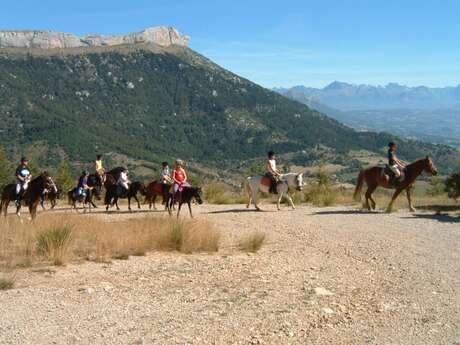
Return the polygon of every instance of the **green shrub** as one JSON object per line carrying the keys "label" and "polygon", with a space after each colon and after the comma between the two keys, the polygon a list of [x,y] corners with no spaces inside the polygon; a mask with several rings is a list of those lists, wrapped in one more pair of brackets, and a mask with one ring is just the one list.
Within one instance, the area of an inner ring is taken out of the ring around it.
{"label": "green shrub", "polygon": [[57,227],[51,228],[42,232],[38,235],[37,242],[37,252],[41,255],[45,256],[52,259],[54,265],[63,265],[72,239],[72,229],[67,226]]}
{"label": "green shrub", "polygon": [[460,196],[460,172],[458,173],[453,174],[445,180],[445,188],[447,192],[449,197],[454,199],[457,200]]}
{"label": "green shrub", "polygon": [[333,186],[329,176],[323,171],[319,171],[316,177],[316,181],[308,187],[305,193],[305,201],[311,203],[315,206],[321,207],[334,205],[338,198],[339,194],[338,190]]}

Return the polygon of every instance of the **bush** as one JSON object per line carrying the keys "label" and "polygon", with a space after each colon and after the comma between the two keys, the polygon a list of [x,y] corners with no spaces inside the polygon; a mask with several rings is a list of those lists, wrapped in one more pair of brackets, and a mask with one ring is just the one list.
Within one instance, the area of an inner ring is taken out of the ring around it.
{"label": "bush", "polygon": [[217,182],[213,182],[215,183],[210,183],[204,187],[204,198],[208,203],[215,204],[235,204],[244,203],[247,201],[244,195],[233,192],[232,191],[229,186],[223,183]]}
{"label": "bush", "polygon": [[326,206],[330,206],[334,205],[337,200],[339,193],[337,189],[333,186],[329,176],[323,171],[319,171],[316,177],[316,181],[312,185],[308,187],[305,193],[305,198],[306,202],[310,202],[315,206],[321,207]]}
{"label": "bush", "polygon": [[427,194],[431,196],[438,196],[444,194],[446,190],[445,182],[444,179],[438,176],[432,176],[430,180],[429,186],[427,190]]}
{"label": "bush", "polygon": [[37,240],[37,250],[39,254],[47,257],[53,260],[54,265],[63,265],[69,248],[70,243],[72,239],[72,228],[65,226],[60,227],[51,228],[39,234]]}
{"label": "bush", "polygon": [[460,196],[460,173],[455,173],[446,179],[445,184],[445,188],[447,192],[449,197],[454,199],[457,200]]}

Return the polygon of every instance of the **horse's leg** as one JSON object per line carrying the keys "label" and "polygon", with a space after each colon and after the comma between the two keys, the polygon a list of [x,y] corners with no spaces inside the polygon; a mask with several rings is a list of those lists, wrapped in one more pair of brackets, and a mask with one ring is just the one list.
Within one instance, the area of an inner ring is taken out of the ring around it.
{"label": "horse's leg", "polygon": [[[377,186],[373,184],[371,184],[370,186],[369,184],[365,195],[365,207],[370,211],[376,207],[376,204],[373,198],[372,197],[373,192],[376,190]],[[371,201],[371,205],[369,204],[369,200]]]}
{"label": "horse's leg", "polygon": [[261,211],[261,210],[258,205],[258,199],[257,192],[254,192],[253,190],[252,195],[252,199],[255,207],[257,211]]}
{"label": "horse's leg", "polygon": [[179,219],[179,216],[182,205],[182,202],[179,202],[177,214],[177,218]]}
{"label": "horse's leg", "polygon": [[394,193],[392,198],[388,206],[386,211],[387,213],[391,213],[393,210],[393,206],[394,202],[402,191],[403,190],[398,188]]}
{"label": "horse's leg", "polygon": [[412,187],[410,186],[406,188],[406,193],[408,201],[409,207],[410,212],[415,212],[416,210],[413,206],[411,197],[411,193]]}
{"label": "horse's leg", "polygon": [[280,211],[280,203],[284,195],[284,193],[280,192],[282,193],[278,192],[279,194],[279,196],[277,200],[277,210]]}
{"label": "horse's leg", "polygon": [[246,187],[247,197],[247,201],[248,199],[247,203],[246,208],[249,208],[250,205],[252,200],[251,196],[252,192],[253,191],[251,191],[249,186]]}
{"label": "horse's leg", "polygon": [[[131,211],[131,198],[132,197],[128,196],[128,210]],[[118,205],[117,206],[118,208]]]}
{"label": "horse's leg", "polygon": [[192,213],[191,202],[190,201],[186,202],[188,203],[188,206],[191,218],[195,218],[194,217]]}
{"label": "horse's leg", "polygon": [[137,202],[138,206],[138,209],[141,209],[141,207],[138,199],[136,195],[135,194],[134,198]]}
{"label": "horse's leg", "polygon": [[287,192],[286,190],[285,197],[289,202],[293,210],[295,210],[296,209],[292,199],[290,195]]}
{"label": "horse's leg", "polygon": [[32,220],[35,220],[37,211],[37,206],[38,208],[39,201],[37,200],[36,202],[30,203],[29,208],[30,215]]}
{"label": "horse's leg", "polygon": [[43,210],[45,210],[46,209],[44,204],[45,202],[45,198],[43,197],[41,197],[40,204]]}
{"label": "horse's leg", "polygon": [[[118,203],[118,197],[116,197],[115,196],[114,203],[116,206],[117,211],[121,210],[120,209]],[[132,210],[130,208],[130,204],[129,206],[129,210]]]}

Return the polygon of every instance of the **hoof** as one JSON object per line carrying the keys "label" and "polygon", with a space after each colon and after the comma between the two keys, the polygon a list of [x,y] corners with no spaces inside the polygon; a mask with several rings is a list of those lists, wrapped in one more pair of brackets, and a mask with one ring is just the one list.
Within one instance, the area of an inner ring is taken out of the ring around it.
{"label": "hoof", "polygon": [[416,209],[413,207],[408,210],[411,212],[416,212]]}
{"label": "hoof", "polygon": [[385,211],[385,213],[389,213],[387,214],[393,213],[393,209],[391,208],[387,208]]}

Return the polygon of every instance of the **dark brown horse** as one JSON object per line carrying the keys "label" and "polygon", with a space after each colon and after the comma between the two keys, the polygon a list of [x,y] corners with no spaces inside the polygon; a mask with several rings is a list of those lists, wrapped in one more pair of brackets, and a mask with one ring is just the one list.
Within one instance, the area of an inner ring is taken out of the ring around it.
{"label": "dark brown horse", "polygon": [[57,200],[60,199],[61,193],[62,195],[62,191],[59,187],[55,186],[52,186],[54,187],[49,190],[45,191],[42,195],[40,204],[41,204],[42,209],[45,210],[45,201],[47,200],[49,201],[51,205],[51,209],[54,209],[57,204]]}
{"label": "dark brown horse", "polygon": [[188,186],[184,186],[182,192],[178,193],[174,196],[172,193],[168,193],[168,198],[166,202],[168,211],[171,216],[172,214],[172,210],[175,202],[179,203],[178,204],[177,218],[179,218],[180,212],[182,206],[185,202],[188,206],[191,218],[193,218],[191,204],[194,199],[198,204],[203,204],[202,197],[202,189],[200,188]]}
{"label": "dark brown horse", "polygon": [[164,184],[156,180],[147,185],[146,188],[145,199],[144,203],[149,203],[149,209],[151,209],[153,204],[153,209],[156,209],[155,203],[157,196],[162,196],[162,200],[165,205],[165,209],[167,209],[167,206],[166,201],[168,198],[168,196],[170,185]]}
{"label": "dark brown horse", "polygon": [[[46,171],[31,181],[27,190],[22,197],[21,200],[22,203],[28,206],[30,214],[32,219],[35,219],[37,211],[37,207],[41,200],[42,195],[45,191],[50,190],[55,186],[53,180],[49,174]],[[4,187],[1,197],[0,206],[0,214],[3,210],[5,217],[7,214],[7,209],[10,202],[16,200],[16,184],[9,184]],[[16,207],[16,214],[20,216],[21,203]]]}
{"label": "dark brown horse", "polygon": [[[354,195],[355,200],[359,200],[364,182],[366,182],[368,188],[365,194],[366,201],[365,206],[368,210],[375,209],[377,205],[372,197],[372,194],[379,186],[388,189],[396,189],[390,203],[387,208],[387,212],[391,212],[393,207],[393,203],[402,191],[406,191],[410,211],[415,213],[415,209],[412,204],[411,195],[411,191],[414,186],[416,180],[423,171],[436,175],[437,174],[437,170],[430,156],[417,161],[406,166],[405,171],[405,176],[403,181],[396,183],[396,185],[392,184],[389,176],[385,172],[385,168],[379,167],[374,167],[361,171],[358,177],[358,181]],[[370,199],[371,204],[368,203]]]}
{"label": "dark brown horse", "polygon": [[116,205],[117,210],[121,210],[120,209],[117,202],[119,198],[128,198],[128,208],[131,212],[131,198],[135,199],[138,205],[138,209],[141,209],[140,203],[137,197],[137,193],[140,193],[141,195],[145,195],[145,187],[143,183],[138,181],[130,183],[128,191],[124,194],[120,194],[119,185],[115,184],[109,186],[107,190],[105,196],[105,200],[106,210],[107,212],[110,206]]}

